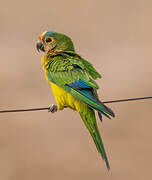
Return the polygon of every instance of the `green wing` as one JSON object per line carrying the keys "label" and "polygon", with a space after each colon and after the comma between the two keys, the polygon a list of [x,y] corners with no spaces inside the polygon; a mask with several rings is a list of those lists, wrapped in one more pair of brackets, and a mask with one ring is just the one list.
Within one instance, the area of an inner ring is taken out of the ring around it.
{"label": "green wing", "polygon": [[[112,116],[114,117],[114,113],[107,107],[101,102],[98,100],[96,90],[99,88],[97,84],[94,80],[95,79],[102,76],[100,76],[99,72],[98,74],[91,64],[77,56],[75,57],[63,54],[60,55],[56,56],[48,63],[47,68],[47,75],[49,80],[54,83],[68,92],[73,96],[97,111],[100,112],[109,118]],[[87,84],[89,88],[89,90],[85,91],[84,89],[86,88],[79,88],[76,86],[69,86],[73,83],[80,80]]]}

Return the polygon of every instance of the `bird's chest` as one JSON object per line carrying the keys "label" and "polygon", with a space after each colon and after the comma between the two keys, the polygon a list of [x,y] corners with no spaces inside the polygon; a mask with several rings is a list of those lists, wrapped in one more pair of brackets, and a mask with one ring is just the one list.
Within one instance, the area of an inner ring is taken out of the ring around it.
{"label": "bird's chest", "polygon": [[60,109],[60,110],[64,108],[65,107],[69,107],[75,110],[76,109],[75,104],[76,106],[76,101],[77,101],[74,97],[63,89],[58,86],[55,84],[49,81],[47,75],[47,71],[46,66],[47,62],[45,58],[43,58],[42,61],[43,68],[45,72],[45,77],[49,83],[52,88],[52,91],[55,98],[57,102],[58,109]]}

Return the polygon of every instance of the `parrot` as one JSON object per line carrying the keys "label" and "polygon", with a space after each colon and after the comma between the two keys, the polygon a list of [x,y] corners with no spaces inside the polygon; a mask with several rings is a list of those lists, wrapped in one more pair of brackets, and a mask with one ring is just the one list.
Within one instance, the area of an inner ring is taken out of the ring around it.
{"label": "parrot", "polygon": [[95,80],[98,78],[101,78],[101,76],[96,70],[91,63],[86,60],[79,55],[75,51],[74,45],[70,37],[64,34],[52,31],[45,31],[40,35],[36,45],[38,52],[43,52],[44,54],[41,61],[44,71],[45,77],[52,89],[53,94],[57,103],[50,106],[49,111],[53,113],[59,110],[63,110],[65,108],[69,108],[79,113],[79,114],[90,134],[94,142],[97,149],[105,163],[108,170],[110,170],[110,166],[104,146],[100,134],[98,126],[96,120],[95,111],[96,111],[101,121],[103,115],[110,119],[115,116],[114,112],[110,108],[106,106],[100,101],[98,96],[97,91],[99,87]]}

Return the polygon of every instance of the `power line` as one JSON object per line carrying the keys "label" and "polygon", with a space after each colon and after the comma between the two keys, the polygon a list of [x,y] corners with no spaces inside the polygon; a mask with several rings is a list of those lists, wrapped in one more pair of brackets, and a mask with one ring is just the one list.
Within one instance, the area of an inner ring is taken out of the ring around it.
{"label": "power line", "polygon": [[[7,113],[16,112],[20,112],[35,111],[42,111],[51,109],[48,107],[43,107],[41,108],[32,108],[22,109],[18,109],[4,110],[0,110],[0,113]],[[139,97],[135,98],[121,99],[107,101],[103,101],[103,103],[107,104],[110,103],[108,104],[113,103],[125,102],[132,101],[136,101],[148,99],[152,99],[152,96],[147,96],[145,97]]]}

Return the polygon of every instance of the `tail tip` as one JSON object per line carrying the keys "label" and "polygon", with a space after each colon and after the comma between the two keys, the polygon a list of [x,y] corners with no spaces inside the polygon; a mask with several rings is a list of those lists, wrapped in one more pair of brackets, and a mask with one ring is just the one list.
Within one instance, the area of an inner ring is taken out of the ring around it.
{"label": "tail tip", "polygon": [[110,165],[107,158],[105,158],[105,160],[106,166],[108,171],[110,171]]}

